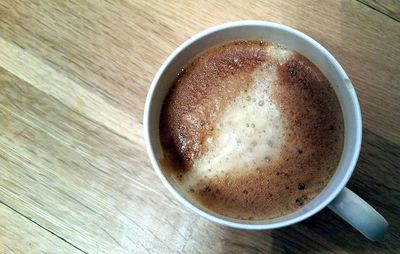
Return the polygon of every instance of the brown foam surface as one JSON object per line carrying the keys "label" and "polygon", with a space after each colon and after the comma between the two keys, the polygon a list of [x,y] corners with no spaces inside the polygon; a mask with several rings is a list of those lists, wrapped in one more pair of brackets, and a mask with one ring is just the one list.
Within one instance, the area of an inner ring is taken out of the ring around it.
{"label": "brown foam surface", "polygon": [[[343,123],[341,109],[335,94],[328,81],[318,69],[306,58],[296,53],[292,53],[288,60],[277,59],[273,55],[271,45],[252,41],[227,44],[210,50],[196,59],[177,80],[164,104],[160,122],[160,133],[163,149],[174,173],[194,199],[206,208],[220,214],[234,218],[259,220],[278,217],[292,212],[311,200],[324,188],[333,174],[340,158],[343,144]],[[264,75],[276,75],[274,85],[270,87],[273,100],[285,121],[278,158],[264,162],[251,170],[244,168],[238,171],[230,171],[200,179],[189,186],[185,185],[185,175],[189,175],[194,163],[207,152],[207,138],[221,134],[214,131],[216,123],[240,94],[245,93],[255,85],[263,85],[255,79],[266,64],[274,66],[275,71]]]}
{"label": "brown foam surface", "polygon": [[172,158],[177,167],[183,170],[188,170],[204,148],[207,137],[212,136],[215,128],[214,124],[216,119],[223,108],[241,91],[250,86],[252,80],[251,75],[254,69],[266,60],[265,52],[262,49],[266,46],[262,43],[256,42],[242,42],[231,43],[211,49],[204,54],[195,59],[178,77],[175,84],[166,99],[162,110],[160,124],[161,140],[163,147],[167,147],[166,152],[173,154]]}

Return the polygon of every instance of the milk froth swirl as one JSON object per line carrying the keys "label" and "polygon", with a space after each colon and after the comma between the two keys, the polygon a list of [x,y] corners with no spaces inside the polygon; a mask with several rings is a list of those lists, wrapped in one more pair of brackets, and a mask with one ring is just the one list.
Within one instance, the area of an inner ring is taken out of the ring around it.
{"label": "milk froth swirl", "polygon": [[339,103],[328,81],[314,64],[303,56],[280,45],[256,41],[239,41],[218,46],[209,50],[195,58],[179,76],[164,102],[160,122],[160,135],[165,157],[165,168],[190,195],[197,202],[206,209],[230,217],[244,219],[269,219],[287,214],[302,206],[316,196],[327,183],[332,175],[339,161],[343,142],[343,122]]}

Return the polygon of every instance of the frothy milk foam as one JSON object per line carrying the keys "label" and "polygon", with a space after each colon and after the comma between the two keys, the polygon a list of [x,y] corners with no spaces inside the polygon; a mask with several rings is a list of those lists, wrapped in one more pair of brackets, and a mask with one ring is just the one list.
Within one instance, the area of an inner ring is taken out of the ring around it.
{"label": "frothy milk foam", "polygon": [[160,136],[168,165],[164,168],[172,168],[172,175],[182,187],[205,208],[225,216],[243,219],[264,219],[277,217],[289,213],[315,197],[327,183],[332,175],[340,157],[343,139],[343,125],[340,106],[329,83],[316,67],[304,57],[278,44],[250,41],[228,43],[209,50],[198,57],[189,65],[186,72],[179,76],[164,103],[160,123]]}
{"label": "frothy milk foam", "polygon": [[[275,159],[279,156],[283,139],[284,130],[286,123],[278,107],[274,101],[272,93],[276,84],[277,74],[276,66],[269,63],[263,65],[253,73],[253,82],[247,92],[243,92],[222,112],[221,117],[216,120],[216,136],[207,138],[206,152],[194,164],[191,171],[183,177],[183,182],[186,188],[191,188],[197,184],[200,179],[206,179],[216,177],[228,173],[234,173],[235,171],[254,170]],[[274,45],[266,49],[266,53],[272,57],[279,63],[282,63],[288,59],[292,53],[279,45]]]}

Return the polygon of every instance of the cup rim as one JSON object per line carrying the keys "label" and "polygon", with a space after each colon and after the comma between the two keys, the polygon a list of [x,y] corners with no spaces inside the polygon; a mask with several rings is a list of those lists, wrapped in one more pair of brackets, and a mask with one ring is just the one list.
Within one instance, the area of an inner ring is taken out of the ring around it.
{"label": "cup rim", "polygon": [[[187,207],[199,215],[211,221],[222,225],[240,229],[253,230],[265,230],[278,228],[290,225],[299,222],[308,218],[315,214],[324,208],[340,193],[347,183],[351,176],[355,168],[361,148],[362,132],[362,123],[360,105],[355,90],[343,68],[327,49],[326,49],[319,43],[309,36],[295,29],[285,25],[268,21],[254,20],[246,20],[242,21],[234,21],[221,24],[211,27],[196,34],[187,40],[175,49],[162,64],[153,79],[146,98],[144,110],[143,121],[144,135],[147,152],[153,169],[166,187],[180,203]],[[280,29],[299,37],[308,43],[312,44],[336,66],[339,73],[344,79],[349,81],[346,85],[352,94],[352,106],[355,112],[354,116],[355,120],[356,135],[353,149],[354,153],[345,174],[341,179],[335,190],[328,194],[328,197],[322,201],[312,209],[308,210],[296,217],[287,220],[269,223],[261,222],[259,224],[230,221],[217,217],[199,208],[191,203],[175,190],[175,189],[165,176],[160,167],[156,158],[151,144],[150,129],[149,123],[151,106],[154,95],[157,90],[158,82],[162,74],[179,53],[196,41],[212,33],[231,28],[240,27],[245,27],[247,26],[258,26],[268,28]]]}

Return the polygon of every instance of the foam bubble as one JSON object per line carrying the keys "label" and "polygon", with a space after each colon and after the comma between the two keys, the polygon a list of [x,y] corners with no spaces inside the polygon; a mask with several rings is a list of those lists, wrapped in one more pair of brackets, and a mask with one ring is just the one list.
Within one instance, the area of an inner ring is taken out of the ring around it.
{"label": "foam bubble", "polygon": [[[280,44],[274,44],[267,48],[267,54],[277,61],[279,64],[283,64],[284,63],[293,55],[293,51],[287,50],[288,49]],[[268,68],[271,68],[272,66],[267,64]]]}

